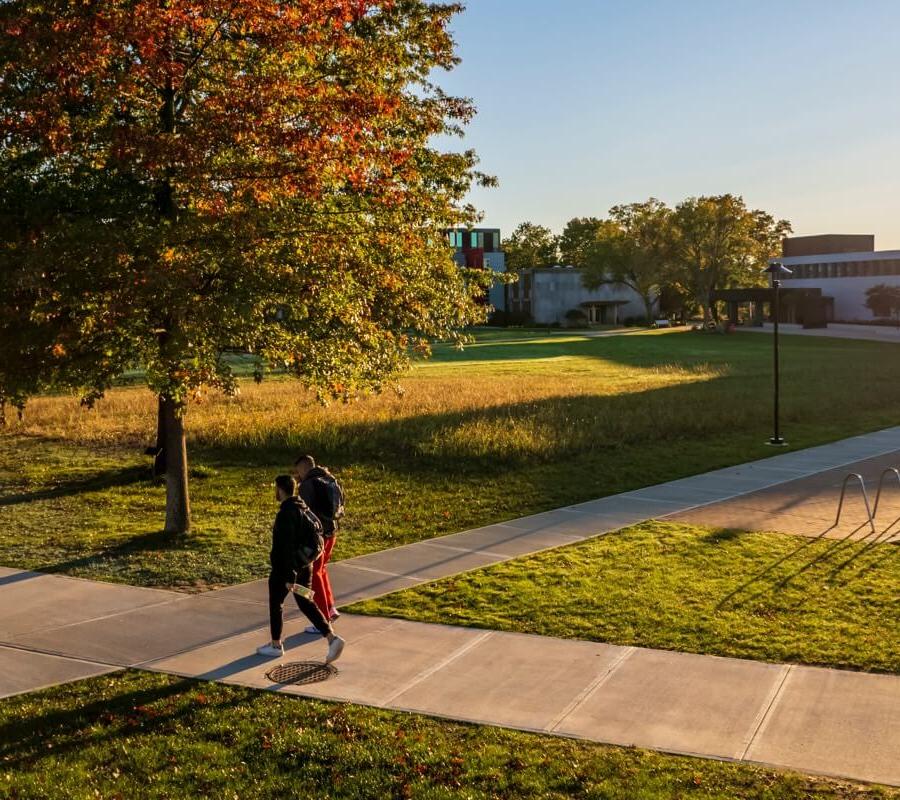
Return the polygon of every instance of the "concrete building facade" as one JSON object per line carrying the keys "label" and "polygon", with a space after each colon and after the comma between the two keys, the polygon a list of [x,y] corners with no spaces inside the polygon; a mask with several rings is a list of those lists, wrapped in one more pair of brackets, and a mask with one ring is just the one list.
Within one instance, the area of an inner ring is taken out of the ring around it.
{"label": "concrete building facade", "polygon": [[782,286],[786,288],[809,289],[820,289],[823,296],[833,300],[833,320],[848,322],[870,321],[875,317],[866,304],[866,290],[880,284],[900,287],[900,250],[874,251],[874,236],[846,235],[819,236],[794,237],[783,240],[783,257],[771,261],[779,261],[793,273],[783,279]]}
{"label": "concrete building facade", "polygon": [[547,268],[538,268],[519,271],[519,282],[507,286],[507,310],[527,315],[536,323],[566,325],[567,313],[573,310],[580,310],[591,324],[622,324],[625,319],[644,317],[646,312],[642,297],[632,289],[622,284],[606,284],[596,289],[589,290],[584,286],[580,270],[570,267],[555,266]]}

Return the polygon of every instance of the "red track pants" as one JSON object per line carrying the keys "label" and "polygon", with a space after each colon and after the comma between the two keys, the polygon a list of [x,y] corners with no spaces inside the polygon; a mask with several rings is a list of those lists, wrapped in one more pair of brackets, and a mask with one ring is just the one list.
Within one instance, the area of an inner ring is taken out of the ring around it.
{"label": "red track pants", "polygon": [[314,592],[313,601],[327,620],[330,615],[330,611],[334,606],[334,599],[326,567],[335,544],[336,536],[324,538],[324,549],[321,557],[315,561],[313,565],[312,588]]}

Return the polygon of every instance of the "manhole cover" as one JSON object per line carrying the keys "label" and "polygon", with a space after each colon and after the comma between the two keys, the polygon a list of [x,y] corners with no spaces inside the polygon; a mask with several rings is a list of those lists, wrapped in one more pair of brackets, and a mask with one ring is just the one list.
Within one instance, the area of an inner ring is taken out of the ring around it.
{"label": "manhole cover", "polygon": [[338,670],[333,666],[319,662],[305,661],[280,664],[268,671],[265,676],[274,683],[285,684],[304,685],[324,681],[337,674]]}

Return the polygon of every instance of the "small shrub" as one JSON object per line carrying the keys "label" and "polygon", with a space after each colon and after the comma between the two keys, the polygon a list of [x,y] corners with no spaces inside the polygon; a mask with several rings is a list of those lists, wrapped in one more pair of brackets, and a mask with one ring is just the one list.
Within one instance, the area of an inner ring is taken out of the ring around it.
{"label": "small shrub", "polygon": [[533,321],[531,317],[528,313],[519,311],[507,311],[498,309],[493,312],[490,317],[488,323],[490,326],[503,327],[511,327],[528,326],[533,325]]}

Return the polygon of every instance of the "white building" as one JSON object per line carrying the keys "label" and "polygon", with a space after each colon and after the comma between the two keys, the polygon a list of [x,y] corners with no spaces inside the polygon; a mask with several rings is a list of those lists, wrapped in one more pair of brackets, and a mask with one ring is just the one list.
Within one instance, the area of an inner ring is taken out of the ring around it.
{"label": "white building", "polygon": [[822,236],[792,237],[783,241],[783,257],[771,260],[780,262],[793,273],[784,277],[783,288],[819,288],[824,297],[833,299],[832,320],[850,322],[871,321],[875,316],[866,306],[866,290],[879,284],[900,286],[900,250],[874,251],[874,236],[844,235],[826,235]]}
{"label": "white building", "polygon": [[583,284],[581,271],[572,267],[555,266],[547,268],[537,268],[519,271],[519,282],[507,286],[506,310],[526,314],[537,324],[566,324],[568,311],[581,311],[590,323],[617,325],[629,318],[642,318],[646,316],[645,305],[640,295],[629,287],[622,284],[605,284],[596,289],[587,289]]}

